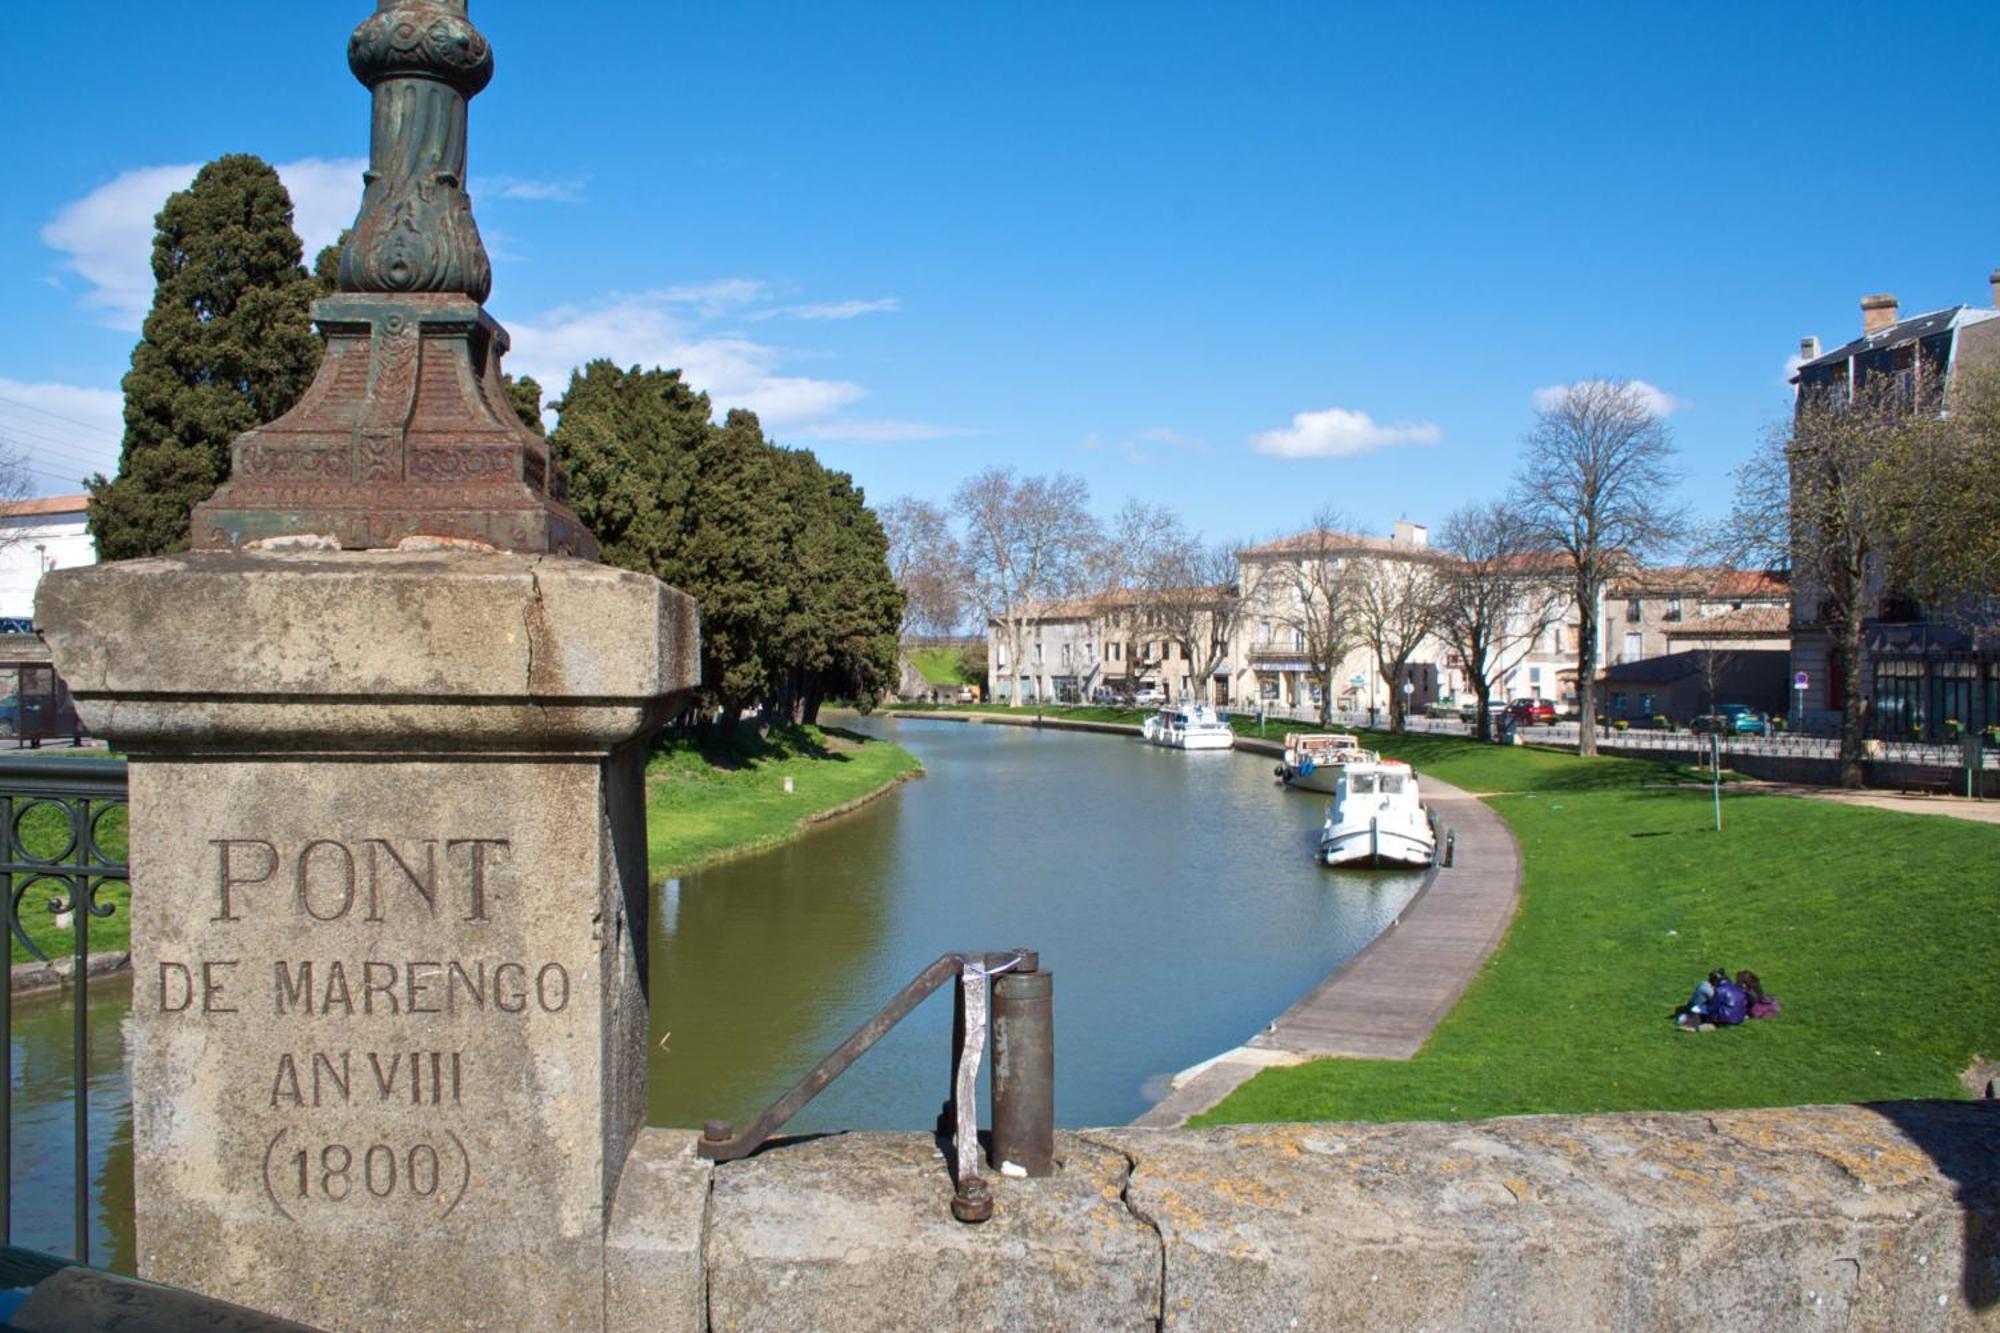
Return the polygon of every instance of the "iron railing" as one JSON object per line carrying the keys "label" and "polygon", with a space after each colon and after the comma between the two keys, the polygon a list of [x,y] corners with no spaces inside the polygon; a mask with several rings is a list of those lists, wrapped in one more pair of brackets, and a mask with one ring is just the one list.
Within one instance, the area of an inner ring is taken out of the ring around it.
{"label": "iron railing", "polygon": [[[53,759],[0,761],[0,895],[4,895],[10,943],[42,963],[53,961],[28,927],[23,906],[38,887],[49,894],[40,907],[58,923],[67,916],[72,969],[69,976],[73,1022],[73,1080],[74,1258],[89,1261],[89,1067],[88,992],[91,922],[113,915],[117,906],[98,897],[108,884],[129,884],[129,865],[124,854],[127,769],[123,760]],[[9,1039],[7,1078],[0,1080],[0,1217],[0,1244],[12,1243],[12,1005],[11,984],[0,988],[0,1029]]]}
{"label": "iron railing", "polygon": [[990,1162],[997,1171],[1037,1177],[1053,1173],[1053,1079],[1052,974],[1041,970],[1036,952],[1020,949],[998,952],[946,954],[930,964],[739,1134],[728,1121],[707,1121],[696,1151],[708,1160],[731,1161],[751,1155],[934,991],[956,978],[949,1089],[938,1118],[938,1135],[953,1142],[949,1163],[954,1187],[951,1211],[960,1222],[985,1222],[993,1212],[992,1190],[980,1174],[975,1087],[990,1025],[993,1053]]}

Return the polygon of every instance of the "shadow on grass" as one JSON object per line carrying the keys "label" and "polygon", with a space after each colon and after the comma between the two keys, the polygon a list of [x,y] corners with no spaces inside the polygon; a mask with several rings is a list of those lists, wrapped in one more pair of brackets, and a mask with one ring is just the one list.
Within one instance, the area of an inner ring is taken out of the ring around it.
{"label": "shadow on grass", "polygon": [[1985,1100],[1976,1102],[1912,1101],[1869,1104],[1866,1108],[1888,1120],[1923,1151],[1953,1185],[1961,1214],[1963,1245],[1963,1297],[1975,1312],[2000,1305],[2000,1102]]}
{"label": "shadow on grass", "polygon": [[725,771],[753,770],[769,764],[803,759],[851,762],[851,756],[827,745],[827,736],[857,745],[867,743],[870,738],[842,728],[794,727],[775,727],[766,733],[746,724],[730,737],[713,734],[691,738],[668,737],[655,746],[649,769],[697,767]]}

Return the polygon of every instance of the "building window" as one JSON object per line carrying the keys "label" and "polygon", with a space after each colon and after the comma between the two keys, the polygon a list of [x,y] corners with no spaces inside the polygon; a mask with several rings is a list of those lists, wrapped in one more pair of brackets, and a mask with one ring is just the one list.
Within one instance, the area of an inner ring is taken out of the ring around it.
{"label": "building window", "polygon": [[1033,653],[1033,662],[1037,665],[1041,665],[1043,661],[1043,645],[1039,642],[1034,644]]}
{"label": "building window", "polygon": [[1965,728],[1973,725],[1974,720],[1972,711],[1976,668],[1972,662],[1950,661],[1937,663],[1938,686],[1936,718],[1938,722],[1955,721]]}
{"label": "building window", "polygon": [[1294,628],[1294,650],[1303,653],[1306,648],[1306,638],[1305,631],[1301,628]]}
{"label": "building window", "polygon": [[1259,623],[1257,642],[1259,646],[1268,646],[1272,641],[1272,620],[1263,618]]}
{"label": "building window", "polygon": [[1071,664],[1072,656],[1072,646],[1070,642],[1065,642],[1061,645],[1060,656],[1061,664],[1066,667]]}
{"label": "building window", "polygon": [[1874,716],[1877,732],[1892,739],[1906,737],[1925,728],[1926,720],[1923,704],[1924,666],[1919,660],[1885,660],[1876,662],[1874,669]]}
{"label": "building window", "polygon": [[1553,628],[1552,634],[1553,640],[1553,651],[1559,654],[1565,651],[1563,627],[1559,625]]}
{"label": "building window", "polygon": [[1665,620],[1669,622],[1679,622],[1682,618],[1682,601],[1679,597],[1668,598]]}
{"label": "building window", "polygon": [[1638,623],[1642,620],[1641,599],[1633,598],[1628,601],[1625,614],[1625,618],[1628,623]]}

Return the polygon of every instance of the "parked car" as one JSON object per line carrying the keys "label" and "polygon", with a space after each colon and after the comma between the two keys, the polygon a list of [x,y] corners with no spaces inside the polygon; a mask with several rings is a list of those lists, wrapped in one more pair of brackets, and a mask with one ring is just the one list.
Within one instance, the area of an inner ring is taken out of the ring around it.
{"label": "parked car", "polygon": [[1553,704],[1547,700],[1526,697],[1509,700],[1503,711],[1515,726],[1550,725],[1554,722],[1556,714]]}
{"label": "parked car", "polygon": [[1511,701],[1507,707],[1507,712],[1519,726],[1540,725],[1552,725],[1556,719],[1556,711],[1550,700],[1535,698],[1522,698]]}
{"label": "parked car", "polygon": [[1158,707],[1167,703],[1167,698],[1165,692],[1156,687],[1147,687],[1138,691],[1133,700],[1135,706],[1142,707]]}
{"label": "parked car", "polygon": [[[1460,720],[1469,726],[1477,722],[1477,700],[1475,696],[1466,700],[1459,706],[1457,714]],[[1500,699],[1489,699],[1487,707],[1490,720],[1497,723],[1500,717],[1506,713],[1508,708],[1507,701]]]}
{"label": "parked car", "polygon": [[1725,734],[1769,736],[1772,730],[1770,719],[1766,714],[1743,704],[1721,704],[1711,713],[1696,717],[1689,726],[1693,732]]}

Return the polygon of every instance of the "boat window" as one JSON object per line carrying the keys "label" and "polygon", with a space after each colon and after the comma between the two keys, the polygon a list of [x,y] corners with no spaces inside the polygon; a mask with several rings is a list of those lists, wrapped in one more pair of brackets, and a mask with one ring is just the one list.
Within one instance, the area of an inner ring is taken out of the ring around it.
{"label": "boat window", "polygon": [[1381,791],[1386,794],[1401,793],[1404,788],[1404,779],[1402,774],[1383,774],[1381,778]]}
{"label": "boat window", "polygon": [[1373,794],[1376,789],[1376,775],[1369,773],[1360,773],[1352,776],[1351,783],[1351,791],[1356,794]]}

